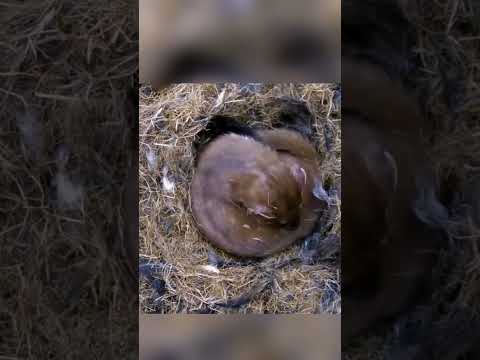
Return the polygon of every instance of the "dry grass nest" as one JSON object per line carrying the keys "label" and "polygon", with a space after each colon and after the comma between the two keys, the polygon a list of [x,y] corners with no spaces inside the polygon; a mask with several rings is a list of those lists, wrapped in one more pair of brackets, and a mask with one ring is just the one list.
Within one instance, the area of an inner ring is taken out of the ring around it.
{"label": "dry grass nest", "polygon": [[[1,5],[0,53],[2,60],[0,75],[0,305],[0,357],[14,359],[135,358],[138,329],[135,290],[128,290],[126,267],[118,249],[122,235],[121,197],[126,169],[132,157],[128,152],[129,124],[133,115],[125,110],[127,88],[134,86],[137,70],[135,8],[122,1],[49,1],[4,1]],[[59,167],[60,152],[67,160]]]}
{"label": "dry grass nest", "polygon": [[[479,33],[480,6],[472,0],[436,2],[425,0],[404,1],[408,5],[407,16],[415,31],[416,43],[413,50],[418,56],[412,73],[408,80],[421,93],[421,102],[428,121],[432,122],[436,129],[431,139],[431,155],[435,162],[439,179],[449,196],[446,200],[451,217],[446,227],[449,243],[448,249],[440,256],[440,261],[434,272],[435,293],[423,305],[400,317],[394,322],[372,333],[343,355],[346,360],[377,359],[422,359],[428,357],[434,359],[457,359],[462,352],[472,350],[478,340],[473,335],[480,331],[480,181],[480,122],[478,100],[480,96],[480,38],[471,35]],[[428,349],[429,353],[415,353],[423,348]]]}
{"label": "dry grass nest", "polygon": [[279,118],[284,102],[305,103],[312,116],[312,139],[322,158],[322,173],[332,192],[336,189],[340,190],[340,124],[339,87],[332,84],[177,84],[156,92],[144,86],[140,91],[140,166],[139,187],[140,239],[140,305],[144,312],[171,313],[340,313],[339,251],[340,245],[340,200],[325,212],[313,236],[276,255],[260,260],[245,260],[233,257],[215,248],[200,235],[193,219],[189,204],[189,187],[194,169],[194,143],[212,115],[219,114],[235,116],[254,127],[269,128]]}

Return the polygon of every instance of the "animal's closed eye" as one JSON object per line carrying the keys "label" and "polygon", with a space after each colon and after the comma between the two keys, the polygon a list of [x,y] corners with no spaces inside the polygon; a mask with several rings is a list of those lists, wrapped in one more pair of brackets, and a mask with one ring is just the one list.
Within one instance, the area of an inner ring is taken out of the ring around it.
{"label": "animal's closed eye", "polygon": [[290,153],[292,152],[286,149],[283,149],[279,148],[275,150],[278,152],[283,153]]}

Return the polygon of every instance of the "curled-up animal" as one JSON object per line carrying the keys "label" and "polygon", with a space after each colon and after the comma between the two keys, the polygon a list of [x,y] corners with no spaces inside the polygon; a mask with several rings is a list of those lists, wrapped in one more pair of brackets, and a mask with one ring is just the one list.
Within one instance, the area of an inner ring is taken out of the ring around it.
{"label": "curled-up animal", "polygon": [[220,248],[234,255],[253,257],[263,257],[282,250],[311,233],[321,211],[326,205],[314,196],[313,189],[320,176],[318,155],[313,146],[300,135],[289,130],[263,130],[256,133],[258,139],[238,134],[227,134],[219,137],[209,144],[199,156],[198,163],[191,186],[191,202],[193,214],[199,229],[207,239]]}
{"label": "curled-up animal", "polygon": [[347,325],[342,333],[342,339],[345,343],[377,324],[409,309],[429,289],[432,269],[436,262],[436,255],[446,243],[442,227],[448,219],[448,213],[436,195],[437,187],[435,175],[422,143],[412,135],[408,136],[383,129],[356,116],[351,115],[344,120],[342,132],[342,163],[343,167],[342,230],[342,315]]}

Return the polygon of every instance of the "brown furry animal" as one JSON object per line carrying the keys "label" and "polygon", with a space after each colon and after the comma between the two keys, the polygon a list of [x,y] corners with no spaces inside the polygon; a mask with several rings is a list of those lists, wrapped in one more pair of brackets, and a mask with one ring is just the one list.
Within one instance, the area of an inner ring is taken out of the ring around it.
{"label": "brown furry animal", "polygon": [[[434,121],[429,121],[419,112],[421,98],[423,92],[433,90],[423,88],[422,56],[418,54],[418,13],[404,10],[417,7],[418,2],[393,0],[372,0],[366,1],[344,0],[342,4],[342,90],[343,94],[342,149],[342,347],[386,320],[398,319],[417,304],[431,296],[434,277],[432,273],[436,263],[436,254],[445,245],[442,225],[447,219],[447,212],[436,198],[437,187],[433,164],[427,157],[425,140],[433,137]],[[372,356],[354,351],[353,358],[368,358]],[[413,359],[413,355],[402,352],[400,359]],[[431,326],[426,325],[428,337],[434,333]],[[415,340],[426,343],[427,337]],[[424,353],[423,359],[433,357]],[[364,349],[370,352],[371,346]]]}
{"label": "brown furry animal", "polygon": [[[374,108],[372,101],[367,100],[365,109],[359,100],[344,103],[352,106],[342,122],[342,237],[342,342],[347,343],[353,337],[362,333],[374,325],[407,309],[423,291],[428,289],[431,272],[436,260],[436,254],[443,244],[442,224],[447,218],[447,212],[437,199],[435,175],[426,155],[426,151],[418,135],[422,125],[413,101],[403,94],[397,99],[402,105],[400,110],[394,92],[391,98]],[[391,80],[376,77],[377,83],[381,83],[383,88],[400,89]],[[413,117],[403,119],[405,113]],[[350,81],[350,88],[356,86]]]}
{"label": "brown furry animal", "polygon": [[284,249],[295,241],[304,237],[312,231],[323,202],[314,197],[313,190],[316,181],[320,181],[318,170],[317,154],[311,145],[299,135],[287,130],[258,131],[262,142],[247,136],[232,134],[222,135],[209,144],[200,155],[197,168],[191,186],[191,198],[193,214],[201,232],[213,243],[228,252],[240,256],[263,257]]}
{"label": "brown furry animal", "polygon": [[430,133],[433,129],[432,124],[428,124],[420,115],[418,107],[413,98],[407,91],[401,82],[392,78],[380,67],[371,63],[354,59],[344,58],[342,62],[342,76],[346,81],[342,84],[343,100],[346,110],[360,113],[367,118],[369,122],[382,129],[399,133],[410,134],[415,137],[415,141],[419,141],[419,136],[423,133]]}

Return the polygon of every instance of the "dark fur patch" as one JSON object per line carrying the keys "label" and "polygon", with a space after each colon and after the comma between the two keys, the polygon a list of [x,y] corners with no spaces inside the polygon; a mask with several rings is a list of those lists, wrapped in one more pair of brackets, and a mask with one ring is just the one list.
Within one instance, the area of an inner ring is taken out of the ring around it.
{"label": "dark fur patch", "polygon": [[231,116],[218,114],[220,115],[212,115],[208,120],[207,126],[197,134],[197,138],[193,145],[195,164],[196,165],[198,158],[198,156],[208,144],[220,136],[227,134],[236,134],[250,137],[256,140],[260,140],[256,134],[255,130],[246,125],[245,123]]}

